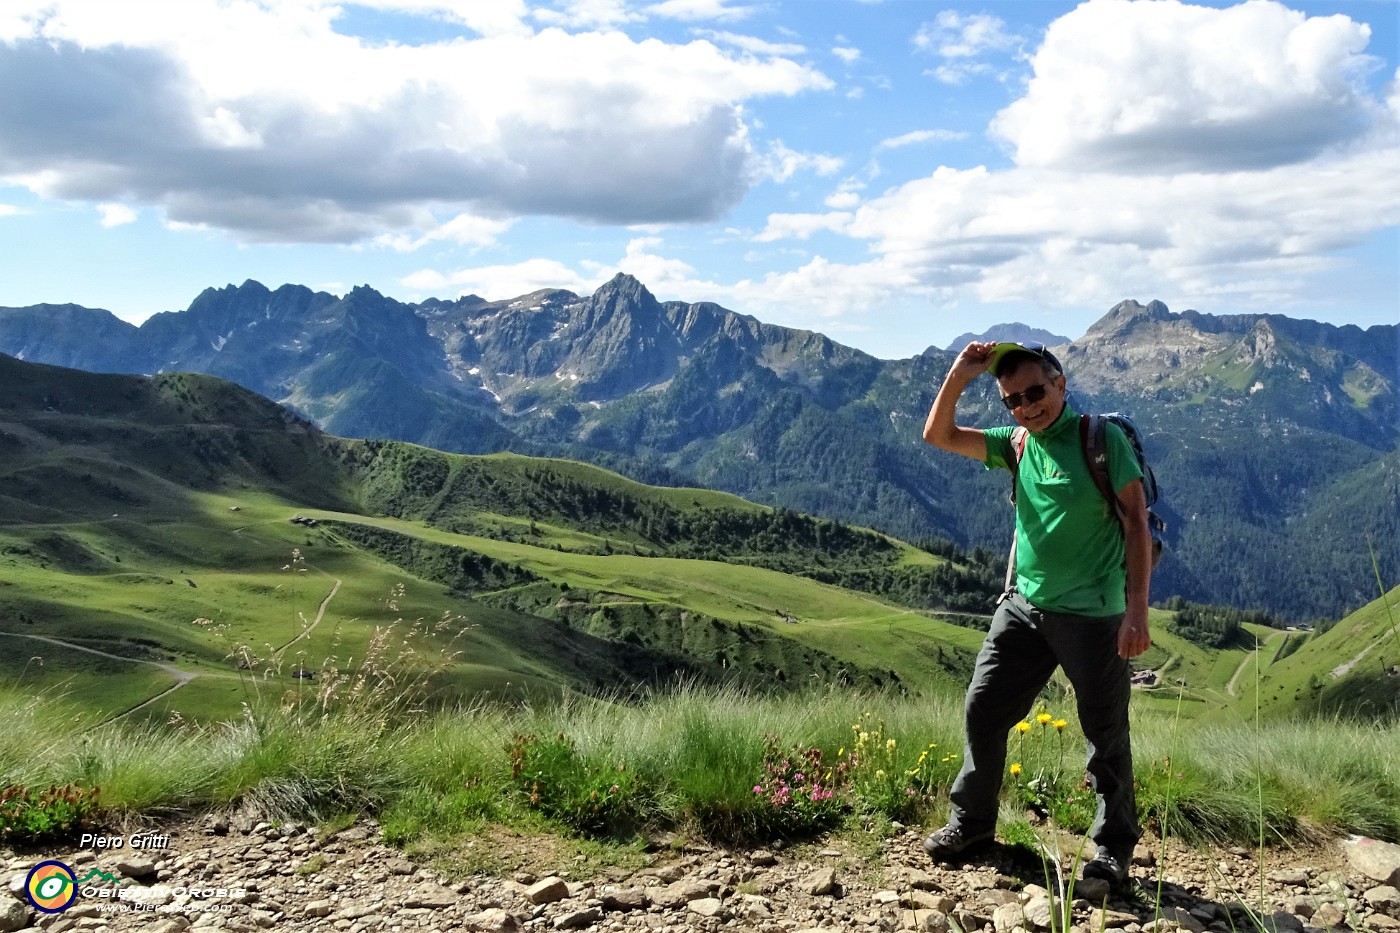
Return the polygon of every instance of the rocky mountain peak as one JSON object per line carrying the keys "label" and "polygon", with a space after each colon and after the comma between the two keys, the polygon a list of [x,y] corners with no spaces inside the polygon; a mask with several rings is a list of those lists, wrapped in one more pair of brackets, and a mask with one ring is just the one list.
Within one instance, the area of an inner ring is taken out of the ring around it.
{"label": "rocky mountain peak", "polygon": [[1267,318],[1261,318],[1252,329],[1243,342],[1246,350],[1252,357],[1257,359],[1267,367],[1273,367],[1278,347],[1278,336]]}
{"label": "rocky mountain peak", "polygon": [[639,280],[628,274],[620,272],[610,280],[598,288],[590,299],[592,304],[605,314],[610,314],[624,308],[635,314],[639,312],[649,318],[657,318],[662,314],[660,304],[654,296]]}
{"label": "rocky mountain peak", "polygon": [[578,379],[578,388],[586,394],[611,397],[663,381],[674,374],[680,350],[676,334],[661,305],[650,291],[632,275],[620,273],[601,286],[588,299],[571,307],[562,335],[567,354],[556,363],[560,371]]}
{"label": "rocky mountain peak", "polygon": [[1158,323],[1170,322],[1175,317],[1164,303],[1158,300],[1152,300],[1145,306],[1133,299],[1125,299],[1117,304],[1103,317],[1088,329],[1083,339],[1087,340],[1100,339],[1111,336],[1120,337],[1140,327]]}
{"label": "rocky mountain peak", "polygon": [[[1015,342],[1023,344],[1032,343],[1039,343],[1047,347],[1061,346],[1070,343],[1071,339],[1042,328],[1035,327],[1017,322],[1012,322],[995,325],[980,334],[971,332],[964,333],[955,338],[946,345],[945,350],[954,353],[960,352],[969,342],[980,341]],[[936,347],[930,347],[924,352],[936,351]]]}
{"label": "rocky mountain peak", "polygon": [[488,304],[487,300],[475,294],[467,294],[452,300],[445,300],[437,298],[428,298],[416,306],[416,312],[422,317],[431,321],[450,318],[455,319],[465,318],[471,311]]}
{"label": "rocky mountain peak", "polygon": [[1145,305],[1133,300],[1123,300],[1116,305],[1066,350],[1064,360],[1078,378],[1079,385],[1090,391],[1135,387],[1144,390],[1185,369],[1190,370],[1229,344],[1228,338],[1201,331],[1192,317],[1173,314],[1162,301],[1154,300]]}
{"label": "rocky mountain peak", "polygon": [[209,287],[203,289],[190,305],[186,313],[193,319],[213,315],[227,314],[227,309],[240,302],[253,301],[267,302],[272,293],[261,283],[250,279],[237,286],[230,283],[221,288]]}
{"label": "rocky mountain peak", "polygon": [[218,329],[246,323],[251,320],[274,318],[300,319],[312,305],[334,302],[334,297],[324,293],[317,293],[302,285],[284,284],[274,291],[256,280],[249,279],[237,286],[230,284],[220,289],[206,288],[191,304],[185,312],[169,312],[152,317],[196,323]]}

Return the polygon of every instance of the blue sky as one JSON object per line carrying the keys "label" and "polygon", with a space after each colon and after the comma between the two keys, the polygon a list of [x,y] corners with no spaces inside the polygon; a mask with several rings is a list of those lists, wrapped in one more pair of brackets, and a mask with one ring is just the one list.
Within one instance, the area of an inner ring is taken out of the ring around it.
{"label": "blue sky", "polygon": [[138,322],[153,312],[184,309],[203,288],[256,279],[273,288],[287,281],[339,293],[363,283],[404,301],[473,293],[496,300],[551,286],[587,293],[620,270],[638,276],[661,300],[712,301],[773,323],[816,330],[885,358],[903,357],[1012,319],[1074,337],[1124,297],[1221,314],[1266,311],[1364,326],[1400,318],[1400,100],[1396,2],[1182,3],[1174,0],[944,3],[905,0],[373,0],[363,3],[310,0],[8,0],[0,9],[0,306],[77,302]]}

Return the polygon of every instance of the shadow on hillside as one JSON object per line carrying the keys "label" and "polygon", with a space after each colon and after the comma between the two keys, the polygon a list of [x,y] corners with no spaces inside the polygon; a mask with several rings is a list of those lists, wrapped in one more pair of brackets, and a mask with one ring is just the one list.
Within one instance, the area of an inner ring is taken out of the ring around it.
{"label": "shadow on hillside", "polygon": [[1400,665],[1391,665],[1379,670],[1354,672],[1336,684],[1321,687],[1308,707],[1309,711],[1321,716],[1368,723],[1400,721]]}

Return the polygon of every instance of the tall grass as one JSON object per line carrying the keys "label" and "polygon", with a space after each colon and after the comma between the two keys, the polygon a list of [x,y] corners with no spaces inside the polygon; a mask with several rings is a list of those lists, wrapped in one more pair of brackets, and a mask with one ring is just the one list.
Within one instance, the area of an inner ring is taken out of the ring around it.
{"label": "tall grass", "polygon": [[[489,821],[517,822],[535,819],[526,782],[512,775],[512,749],[528,736],[555,747],[569,767],[532,780],[586,782],[579,799],[626,785],[637,827],[664,826],[719,837],[759,839],[803,830],[802,819],[775,819],[770,797],[754,791],[769,778],[764,756],[772,751],[818,749],[827,771],[841,760],[850,765],[838,802],[850,815],[879,814],[920,823],[942,812],[961,743],[959,703],[955,697],[910,698],[836,691],[808,696],[767,696],[735,689],[686,688],[632,705],[579,699],[525,708],[484,705],[419,715],[392,701],[339,705],[318,702],[253,704],[241,720],[214,726],[143,726],[119,721],[86,732],[63,698],[0,690],[0,786],[97,785],[111,821],[170,812],[241,806],[272,818],[324,819],[341,812],[377,813],[399,840]],[[1190,840],[1244,844],[1265,841],[1315,841],[1347,832],[1400,841],[1400,725],[1328,719],[1195,727],[1184,737],[1172,719],[1138,714],[1133,722],[1140,804],[1145,821],[1155,830]],[[1082,739],[1067,734],[1065,763],[1072,769],[1083,756]],[[627,783],[608,776],[608,768],[627,776]]]}
{"label": "tall grass", "polygon": [[27,692],[14,685],[0,684],[0,738],[0,787],[13,784],[30,785],[39,783],[47,772],[47,765],[66,745],[74,730],[73,723],[82,715],[61,697],[50,692],[35,694]]}
{"label": "tall grass", "polygon": [[1176,742],[1162,720],[1138,718],[1134,723],[1135,757],[1139,783],[1139,806],[1154,819],[1166,822],[1169,834],[1191,840],[1240,843],[1257,840],[1262,815],[1266,838],[1315,841],[1342,833],[1359,833],[1387,839],[1400,839],[1400,726],[1394,723],[1361,724],[1349,719],[1324,718],[1192,728],[1184,740]]}

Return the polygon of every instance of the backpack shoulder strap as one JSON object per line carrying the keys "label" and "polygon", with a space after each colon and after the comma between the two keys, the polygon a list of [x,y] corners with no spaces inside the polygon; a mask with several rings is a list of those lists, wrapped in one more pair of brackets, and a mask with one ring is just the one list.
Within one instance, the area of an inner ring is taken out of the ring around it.
{"label": "backpack shoulder strap", "polygon": [[1025,427],[1018,426],[1013,429],[1010,438],[1013,455],[1010,465],[1010,471],[1012,475],[1011,498],[1012,503],[1016,503],[1016,480],[1018,475],[1020,462],[1023,458],[1029,433]]}
{"label": "backpack shoulder strap", "polygon": [[1111,485],[1109,474],[1106,435],[1107,419],[1099,415],[1082,414],[1080,418],[1079,428],[1081,445],[1088,468],[1095,484],[1116,518],[1122,523],[1122,507]]}
{"label": "backpack shoulder strap", "polygon": [[1024,454],[1027,439],[1029,434],[1029,430],[1022,426],[1018,426],[1013,429],[1011,436],[1011,440],[1013,447],[1015,461],[1018,465]]}
{"label": "backpack shoulder strap", "polygon": [[[1010,466],[1012,476],[1011,491],[1011,501],[1014,505],[1016,501],[1017,479],[1020,462],[1024,455],[1029,430],[1021,426],[1017,426],[1012,432],[1010,438],[1013,454]],[[1004,585],[1002,600],[1013,588],[1015,583],[1016,533],[1013,527],[1013,538],[1008,557],[1008,565]]]}

